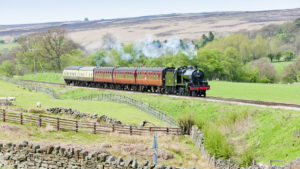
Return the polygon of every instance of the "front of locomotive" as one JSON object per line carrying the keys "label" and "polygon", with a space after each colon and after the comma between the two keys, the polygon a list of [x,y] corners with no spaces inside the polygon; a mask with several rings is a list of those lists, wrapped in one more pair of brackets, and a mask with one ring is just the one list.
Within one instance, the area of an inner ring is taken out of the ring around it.
{"label": "front of locomotive", "polygon": [[204,72],[200,70],[196,67],[194,68],[191,66],[189,66],[184,73],[184,79],[188,80],[187,86],[188,84],[188,89],[189,89],[192,96],[202,96],[206,97],[206,91],[209,90],[210,90],[210,86],[209,86],[207,81],[204,81]]}

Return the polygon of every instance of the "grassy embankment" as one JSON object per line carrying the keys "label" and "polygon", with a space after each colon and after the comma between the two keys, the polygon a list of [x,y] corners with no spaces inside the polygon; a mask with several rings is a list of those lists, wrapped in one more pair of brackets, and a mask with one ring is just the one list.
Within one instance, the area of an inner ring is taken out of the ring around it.
{"label": "grassy embankment", "polygon": [[[254,100],[266,101],[279,102],[287,103],[300,104],[300,93],[297,91],[300,91],[300,84],[272,84],[250,83],[229,82],[219,81],[210,81],[211,89],[207,92],[207,96],[225,97],[230,98],[236,98]],[[37,81],[42,81],[60,83],[64,83],[61,73],[37,73]],[[35,80],[35,76],[32,74],[22,76],[18,76],[15,78],[26,80]],[[287,62],[281,62],[284,63],[289,63]]]}
{"label": "grassy embankment", "polygon": [[124,104],[117,103],[111,102],[85,101],[61,100],[57,100],[51,99],[51,97],[46,94],[28,90],[20,88],[15,85],[0,80],[0,97],[8,96],[12,97],[16,97],[16,102],[14,102],[15,106],[25,108],[27,109],[34,108],[37,102],[41,102],[43,108],[50,107],[64,107],[76,109],[82,112],[89,113],[96,113],[100,115],[106,115],[112,117],[125,123],[130,124],[139,125],[142,121],[146,119],[158,125],[165,125],[165,124],[153,117],[148,114],[137,109]]}
{"label": "grassy embankment", "polygon": [[[151,161],[153,151],[151,148],[153,136],[132,136],[113,134],[103,134],[97,135],[85,133],[80,133],[65,131],[52,132],[44,128],[40,128],[28,125],[23,125],[0,122],[0,142],[21,142],[24,140],[44,145],[53,144],[51,145],[74,146],[80,148],[86,148],[92,151],[98,150],[103,152],[105,151],[117,156],[136,158],[141,162],[145,160]],[[16,107],[31,108],[34,106],[37,101],[41,101],[44,107],[56,107],[58,106],[74,108],[84,112],[101,112],[98,114],[104,114],[130,124],[139,124],[142,120],[146,119],[159,125],[163,125],[162,123],[145,113],[123,104],[104,102],[88,102],[82,101],[78,102],[69,100],[53,100],[47,95],[42,93],[38,93],[20,88],[15,85],[0,80],[0,97],[5,96],[12,96],[16,97],[16,102],[14,103]],[[189,137],[179,136],[181,137],[168,136],[168,137],[159,137],[160,154],[159,163],[162,163],[166,165],[173,165],[188,168],[199,166],[203,168],[209,168],[207,161],[199,152]],[[75,90],[73,89],[55,89],[63,95],[64,91],[68,93],[63,97],[68,97],[73,94],[68,94],[69,90]],[[85,94],[92,91],[82,91],[81,94]],[[170,158],[167,160],[163,158]]]}
{"label": "grassy embankment", "polygon": [[287,161],[291,161],[300,156],[300,140],[297,134],[300,130],[300,112],[277,109],[265,108],[260,108],[252,106],[244,106],[221,103],[215,103],[197,100],[198,99],[183,99],[181,98],[157,95],[127,94],[151,104],[165,111],[178,118],[185,115],[192,115],[193,119],[195,119],[198,126],[202,127],[203,131],[206,135],[206,143],[210,150],[218,156],[229,156],[238,163],[244,163],[251,160],[253,158],[268,165],[269,160],[279,159]]}
{"label": "grassy embankment", "polygon": [[[287,161],[291,161],[300,156],[300,140],[296,133],[300,131],[300,113],[296,111],[266,108],[260,108],[252,106],[242,106],[223,103],[215,103],[193,99],[186,99],[174,96],[150,95],[146,95],[138,93],[127,93],[120,91],[115,91],[135,98],[140,99],[165,111],[177,118],[187,115],[192,115],[206,135],[206,144],[210,151],[221,157],[229,157],[239,163],[244,163],[253,159],[268,164],[269,160],[279,159]],[[300,97],[297,93],[300,89],[300,85],[272,84],[261,84],[239,83],[215,81],[210,82],[212,88],[208,95],[224,97],[230,97],[246,99],[283,102],[300,104]],[[85,89],[63,88],[55,87],[56,92],[61,93],[61,97],[66,98],[77,97],[90,94],[92,90]]]}
{"label": "grassy embankment", "polygon": [[[142,100],[163,110],[169,113],[174,117],[179,118],[185,115],[192,115],[207,136],[207,145],[217,156],[224,157],[229,157],[239,163],[251,160],[253,158],[259,162],[268,163],[269,160],[280,159],[290,161],[300,156],[299,147],[300,149],[300,140],[296,138],[295,134],[300,130],[300,113],[295,111],[291,111],[267,108],[259,108],[251,106],[243,106],[221,103],[215,103],[193,99],[185,99],[174,96],[150,95],[146,95],[139,93],[125,93],[121,91],[115,91],[115,93],[124,94]],[[60,97],[68,98],[77,97],[90,94],[94,90],[86,89],[79,89],[54,87],[56,92],[64,91]]]}

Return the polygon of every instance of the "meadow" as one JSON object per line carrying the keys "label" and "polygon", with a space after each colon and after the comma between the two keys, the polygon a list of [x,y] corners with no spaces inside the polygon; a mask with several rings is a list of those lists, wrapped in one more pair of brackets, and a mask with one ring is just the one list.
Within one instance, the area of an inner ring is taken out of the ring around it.
{"label": "meadow", "polygon": [[277,72],[278,74],[279,72],[279,74],[283,72],[284,68],[285,67],[294,62],[292,61],[288,61],[290,62],[272,62],[272,63],[274,66]]}
{"label": "meadow", "polygon": [[121,121],[124,123],[135,125],[139,125],[142,121],[146,119],[155,124],[160,125],[167,125],[162,122],[158,120],[150,115],[135,108],[124,104],[112,102],[86,101],[62,100],[57,100],[53,99],[48,95],[44,93],[40,93],[21,88],[15,85],[0,80],[0,97],[10,96],[11,97],[16,97],[16,101],[13,103],[17,107],[21,107],[27,109],[34,108],[37,102],[41,102],[43,108],[52,107],[63,107],[75,109],[85,113],[95,113],[99,115],[106,115]]}
{"label": "meadow", "polygon": [[300,84],[275,84],[253,83],[230,82],[220,81],[210,81],[211,90],[207,91],[207,96],[223,97],[230,98],[235,98],[253,100],[276,102],[296,104],[300,104]]}
{"label": "meadow", "polygon": [[[296,133],[300,130],[300,113],[297,111],[267,108],[263,108],[252,106],[244,106],[225,103],[217,103],[200,100],[196,98],[181,98],[177,96],[153,95],[146,95],[142,93],[132,93],[121,91],[108,91],[98,90],[99,93],[114,93],[126,95],[143,101],[152,105],[170,114],[177,119],[189,116],[196,120],[196,124],[206,133],[207,145],[211,147],[210,151],[220,157],[227,155],[233,160],[241,164],[250,159],[254,159],[258,162],[267,164],[269,160],[278,159],[289,161],[293,160],[300,155],[299,148],[300,150],[300,140],[295,137]],[[63,87],[51,87],[63,98],[73,98],[88,95],[96,90],[90,89]],[[216,140],[218,137],[221,141],[213,145],[209,145],[210,141]],[[221,142],[224,145],[220,147]],[[223,150],[228,152],[224,154]]]}
{"label": "meadow", "polygon": [[[236,162],[242,164],[248,160],[248,162],[254,159],[258,162],[268,164],[269,160],[278,159],[290,161],[300,156],[300,140],[295,134],[300,131],[300,112],[279,109],[263,108],[252,106],[244,106],[225,103],[217,103],[199,100],[197,99],[186,99],[178,97],[174,97],[158,95],[130,94],[126,94],[156,106],[156,107],[164,111],[169,113],[177,118],[181,118],[184,116],[191,116],[202,129],[206,135],[206,144],[211,147],[210,152],[220,157],[228,155]],[[221,141],[210,146],[210,140],[212,145],[218,137]]]}
{"label": "meadow", "polygon": [[[58,93],[60,97],[65,99],[78,97],[88,95],[95,92],[116,93],[126,95],[141,100],[154,106],[168,113],[174,117],[179,119],[185,116],[192,116],[196,121],[198,126],[203,130],[206,135],[206,144],[211,153],[215,154],[220,157],[229,157],[237,163],[242,164],[253,159],[260,163],[268,164],[269,160],[279,159],[288,162],[300,156],[300,140],[296,135],[300,130],[300,113],[297,111],[267,108],[263,108],[252,106],[244,106],[227,103],[217,103],[196,99],[198,98],[183,98],[176,96],[169,96],[157,94],[155,95],[148,95],[141,93],[133,93],[121,91],[113,91],[66,87],[59,87],[47,86],[54,89]],[[300,91],[300,85],[295,84],[291,85],[283,84],[266,84],[238,83],[218,81],[210,81],[212,89],[208,92],[208,96],[232,97],[236,98],[293,103],[299,104],[300,98],[296,91]],[[220,142],[216,141],[217,137]]]}
{"label": "meadow", "polygon": [[15,78],[23,80],[30,80],[46,82],[59,83],[64,83],[64,81],[61,73],[38,73],[34,74],[27,74],[23,76],[15,76]]}
{"label": "meadow", "polygon": [[[220,81],[209,81],[210,87],[211,85],[211,90],[207,91],[207,96],[233,98],[264,101],[277,102],[296,104],[300,104],[300,93],[297,91],[300,91],[300,84],[275,84],[253,83],[232,82]],[[41,81],[59,83],[64,83],[61,73],[37,73],[36,79],[34,74],[30,74],[22,76],[15,76],[15,78],[26,80],[33,80],[37,79],[37,81]],[[279,62],[282,63],[289,63],[287,62]]]}
{"label": "meadow", "polygon": [[9,50],[17,46],[17,44],[15,43],[8,43],[6,44],[0,44],[0,52],[2,52],[2,51],[7,49],[8,50]]}

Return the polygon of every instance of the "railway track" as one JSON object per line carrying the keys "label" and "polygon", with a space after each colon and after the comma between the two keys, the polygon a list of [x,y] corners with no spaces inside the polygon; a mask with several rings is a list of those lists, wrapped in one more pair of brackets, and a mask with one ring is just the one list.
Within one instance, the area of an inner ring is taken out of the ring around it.
{"label": "railway track", "polygon": [[[193,99],[208,100],[206,101],[222,102],[235,104],[246,105],[251,105],[263,107],[280,108],[284,109],[299,110],[300,112],[300,105],[296,104],[292,104],[276,102],[259,101],[255,100],[238,99],[234,98],[214,97],[200,97],[184,96],[172,95],[164,94],[173,97],[184,98]],[[60,86],[64,87],[68,85],[65,84],[49,82],[45,82],[29,80],[21,80],[23,81],[37,83],[43,84]],[[90,87],[70,86],[69,86],[67,87],[84,88],[95,89],[107,91],[114,91],[123,92],[125,91],[113,89],[94,88]],[[135,91],[126,91],[124,92],[135,93],[141,93],[155,95],[160,95],[162,94],[152,93],[143,92]]]}

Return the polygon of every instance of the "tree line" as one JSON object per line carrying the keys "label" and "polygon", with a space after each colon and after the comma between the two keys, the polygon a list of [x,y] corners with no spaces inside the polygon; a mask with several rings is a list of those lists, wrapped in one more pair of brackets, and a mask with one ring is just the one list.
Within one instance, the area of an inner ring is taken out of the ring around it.
{"label": "tree line", "polygon": [[[170,40],[161,41],[157,40],[153,40],[149,42],[145,42],[142,47],[134,43],[126,44],[119,43],[116,37],[111,34],[107,34],[102,37],[102,44],[97,51],[89,54],[78,44],[67,38],[65,30],[59,28],[55,28],[42,32],[20,37],[16,41],[17,47],[1,55],[0,59],[5,58],[1,65],[0,69],[3,74],[10,76],[16,74],[20,75],[37,71],[54,71],[61,72],[64,67],[69,66],[83,65],[98,66],[166,66],[175,67],[185,65],[193,65],[204,71],[207,79],[212,80],[216,79],[223,80],[243,82],[259,82],[263,83],[290,82],[296,82],[300,80],[299,75],[300,70],[299,65],[299,59],[285,69],[283,74],[279,75],[271,62],[278,61],[290,61],[296,58],[297,54],[297,50],[293,50],[284,46],[283,39],[286,40],[288,35],[280,35],[264,37],[264,32],[265,28],[259,31],[263,34],[248,32],[248,35],[244,32],[234,34],[224,37],[216,38],[212,32],[202,36],[198,41]],[[294,28],[300,29],[296,21],[292,23]],[[152,54],[159,53],[156,55]]]}

